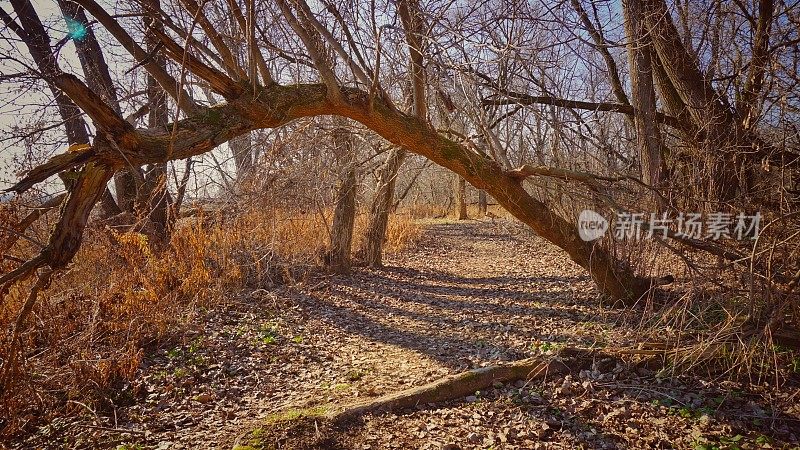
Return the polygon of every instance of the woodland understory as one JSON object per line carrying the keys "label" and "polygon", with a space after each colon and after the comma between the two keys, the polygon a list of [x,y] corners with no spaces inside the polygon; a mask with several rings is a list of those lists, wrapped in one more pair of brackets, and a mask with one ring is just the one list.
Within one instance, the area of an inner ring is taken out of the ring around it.
{"label": "woodland understory", "polygon": [[[253,448],[614,448],[618,447],[741,448],[797,446],[800,360],[800,77],[800,4],[778,0],[717,1],[659,0],[425,2],[421,1],[187,0],[12,0],[0,6],[3,195],[0,206],[0,436],[15,447],[192,448],[196,446]],[[600,224],[605,232],[587,237],[587,217]]]}

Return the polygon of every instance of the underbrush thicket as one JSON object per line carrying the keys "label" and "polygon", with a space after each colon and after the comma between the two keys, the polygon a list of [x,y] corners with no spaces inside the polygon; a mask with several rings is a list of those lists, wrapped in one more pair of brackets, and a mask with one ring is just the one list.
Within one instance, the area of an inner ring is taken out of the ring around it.
{"label": "underbrush thicket", "polygon": [[[584,208],[600,212],[610,221],[605,236],[598,241],[638,274],[657,279],[667,276],[675,282],[666,282],[638,301],[627,317],[626,325],[635,331],[643,352],[666,353],[667,373],[676,374],[692,371],[716,378],[736,378],[758,383],[781,384],[791,379],[800,380],[800,221],[795,204],[786,199],[774,204],[748,198],[721,204],[704,200],[691,180],[709,178],[702,174],[674,183],[669,204],[660,204],[654,200],[651,192],[635,183],[616,183],[613,195],[595,192],[590,188],[559,180],[532,181],[533,190],[542,198],[555,197],[550,205],[563,217],[577,217]],[[740,237],[734,232],[738,214],[756,215],[760,217],[751,235]],[[680,233],[689,230],[676,218],[700,213],[701,232],[694,234],[695,239],[681,239]],[[650,234],[646,228],[652,214],[659,218],[666,214],[668,225],[675,238],[663,239],[663,231],[656,229]],[[727,232],[713,237],[710,227],[714,216],[726,218],[721,228]],[[619,213],[640,214],[641,224],[624,226]],[[691,172],[696,168],[690,164],[676,167],[676,173]],[[767,179],[764,183],[778,183],[779,179]]]}
{"label": "underbrush thicket", "polygon": [[[89,228],[84,244],[69,270],[53,278],[49,287],[41,293],[17,351],[11,350],[9,333],[27,296],[28,284],[15,285],[0,306],[0,355],[3,370],[0,388],[0,436],[14,434],[31,425],[86,409],[101,411],[130,401],[131,386],[144,351],[167,341],[199,314],[219,306],[247,289],[268,288],[277,284],[290,283],[320,268],[329,241],[330,211],[310,212],[258,204],[232,213],[211,213],[179,220],[169,245],[155,246],[143,234],[117,232],[99,225]],[[398,252],[415,241],[420,230],[407,214],[390,215],[385,252]],[[38,250],[33,242],[17,243],[10,257],[21,259]],[[357,216],[353,248],[357,249],[366,224],[366,217]],[[9,208],[4,213],[9,223],[14,223],[14,211]]]}

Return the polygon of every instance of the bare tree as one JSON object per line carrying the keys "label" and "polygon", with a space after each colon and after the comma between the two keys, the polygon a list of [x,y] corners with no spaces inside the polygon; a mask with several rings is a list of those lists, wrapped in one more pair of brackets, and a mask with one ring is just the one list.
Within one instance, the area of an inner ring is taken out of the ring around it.
{"label": "bare tree", "polygon": [[[524,189],[521,181],[529,175],[525,170],[507,171],[484,153],[453,141],[437,133],[426,120],[424,72],[420,63],[421,53],[412,33],[406,33],[412,52],[412,68],[414,91],[414,115],[399,112],[383,89],[375,88],[368,91],[340,85],[318,43],[323,39],[330,40],[323,32],[315,39],[307,30],[315,26],[305,6],[298,6],[308,25],[303,25],[285,3],[279,2],[284,16],[305,45],[323,82],[319,84],[280,85],[274,82],[259,86],[259,80],[249,80],[250,88],[200,59],[192,50],[183,48],[165,32],[154,29],[166,54],[228,101],[212,107],[200,107],[182,96],[173,79],[151,61],[110,14],[92,0],[76,0],[120,41],[187,114],[186,118],[174,123],[172,129],[136,129],[122,118],[95,93],[76,77],[64,73],[54,76],[54,83],[86,112],[100,131],[91,148],[58,156],[46,164],[35,169],[12,188],[20,193],[52,174],[83,163],[83,168],[62,212],[62,216],[42,254],[0,279],[4,284],[32,273],[35,268],[46,264],[57,270],[65,267],[77,250],[92,207],[102,193],[99,189],[113,174],[121,161],[140,166],[198,155],[251,129],[280,126],[298,117],[332,114],[350,117],[402,148],[418,153],[455,172],[480,189],[484,189],[512,214],[533,228],[538,234],[562,247],[576,262],[588,270],[601,289],[615,298],[636,300],[651,287],[651,281],[637,276],[621,262],[616,262],[601,246],[580,240],[574,225],[556,214]],[[349,59],[348,64],[361,82],[373,83],[354,59]],[[400,158],[394,156],[390,168],[398,166]],[[410,26],[412,16],[401,11]],[[163,13],[155,19],[166,20]]]}
{"label": "bare tree", "polygon": [[[364,4],[366,20],[347,17],[331,5],[317,12],[305,1],[277,1],[277,9],[264,8],[276,21],[274,36],[256,22],[253,10],[243,12],[235,1],[219,6],[244,29],[249,30],[247,68],[217,33],[205,10],[182,2],[187,14],[177,21],[156,5],[146,14],[162,25],[147,28],[159,42],[148,50],[141,47],[114,15],[92,0],[75,0],[119,43],[168,96],[176,117],[167,127],[138,127],[126,120],[103,93],[60,69],[49,75],[54,98],[67,96],[91,119],[97,133],[90,147],[63,154],[32,170],[12,188],[22,193],[51,175],[78,167],[80,171],[45,250],[1,279],[4,284],[32,274],[40,266],[63,270],[77,250],[93,206],[103,195],[105,184],[122,168],[160,164],[209,152],[219,145],[256,130],[286,126],[293,120],[324,115],[352,118],[397,148],[387,157],[372,214],[386,218],[404,151],[422,155],[482,190],[544,238],[559,246],[590,273],[602,292],[634,303],[658,281],[637,273],[626,260],[617,259],[609,241],[581,241],[566,201],[577,198],[578,188],[592,191],[591,200],[615,205],[619,197],[608,193],[622,179],[656,185],[675,168],[692,169],[674,156],[664,157],[663,146],[678,140],[676,147],[693,149],[709,170],[708,191],[715,199],[733,201],[738,193],[749,193],[761,177],[758,160],[774,164],[796,157],[796,153],[775,147],[757,125],[760,107],[744,113],[728,100],[725,88],[706,78],[695,54],[705,47],[688,49],[663,0],[629,0],[623,5],[628,24],[632,104],[622,103],[621,78],[615,82],[604,51],[575,54],[576,61],[586,62],[584,74],[554,64],[560,43],[575,42],[574,35],[556,23],[517,18],[509,34],[498,33],[489,25],[498,15],[472,22],[451,12],[431,13],[415,2],[401,1],[387,17],[402,23],[402,39],[396,39],[399,27],[377,25],[376,12]],[[431,82],[427,72],[435,70],[461,90],[464,101],[458,110],[469,120],[462,136],[438,130],[426,111]],[[769,4],[764,4],[761,37],[756,42],[747,97],[765,99],[767,55],[773,47],[769,43]],[[378,266],[387,222],[378,220],[370,228],[368,262]],[[461,28],[472,26],[478,38],[506,45],[499,65],[494,45],[474,45],[458,39]],[[189,93],[193,88],[209,90],[226,101],[208,106],[198,105]],[[165,55],[181,72],[180,82],[149,54]],[[411,112],[401,111],[404,88],[389,88],[411,82]],[[536,16],[527,4],[513,4],[511,18]],[[629,167],[640,156],[644,164],[643,175],[611,172]],[[612,40],[589,20],[596,33],[591,48],[602,47]],[[265,50],[281,60],[290,61],[286,66],[267,67]],[[614,117],[617,112],[633,118],[635,131]],[[463,14],[484,13],[486,5],[470,5]],[[717,70],[728,70],[729,61],[720,54]],[[580,8],[567,5],[589,29]],[[435,58],[424,49],[429,45],[438,45]],[[534,158],[553,167],[524,164]],[[20,25],[7,16],[8,29]],[[537,54],[548,51],[553,58],[538,58]],[[589,53],[605,60],[597,66]],[[369,45],[359,45],[359,39],[372,39]],[[626,145],[633,132],[636,145]],[[199,41],[200,29],[208,40]]]}

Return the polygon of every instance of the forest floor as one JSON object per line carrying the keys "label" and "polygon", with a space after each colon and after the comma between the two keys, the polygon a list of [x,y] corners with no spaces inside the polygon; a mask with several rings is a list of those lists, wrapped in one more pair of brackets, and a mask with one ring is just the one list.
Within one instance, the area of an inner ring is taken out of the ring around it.
{"label": "forest floor", "polygon": [[800,396],[797,385],[747,385],[728,380],[713,380],[655,370],[611,358],[598,358],[585,370],[567,375],[548,375],[542,381],[501,384],[449,402],[366,418],[342,428],[277,421],[326,404],[345,404],[415,386],[472,368],[555,352],[562,346],[592,347],[635,345],[632,314],[600,305],[590,278],[558,249],[538,237],[520,233],[509,222],[439,222],[428,223],[418,245],[388,259],[385,271],[356,268],[351,276],[315,275],[289,286],[246,292],[223,307],[206,313],[172,346],[145,355],[137,382],[127,389],[131,397],[111,413],[50,426],[50,443],[67,442],[69,447],[186,449],[203,448],[231,448],[237,444],[259,444],[266,448],[426,449],[641,448],[724,448],[795,447],[800,439]]}

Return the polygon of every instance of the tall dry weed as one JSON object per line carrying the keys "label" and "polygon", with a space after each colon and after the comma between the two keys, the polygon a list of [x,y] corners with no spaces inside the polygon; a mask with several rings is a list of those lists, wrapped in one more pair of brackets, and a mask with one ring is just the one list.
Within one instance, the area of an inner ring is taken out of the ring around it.
{"label": "tall dry weed", "polygon": [[[224,303],[249,288],[266,288],[302,277],[320,265],[328,243],[330,211],[308,212],[258,206],[232,214],[215,213],[179,221],[168,247],[155,251],[143,234],[117,232],[101,228],[89,229],[85,242],[69,270],[57,275],[47,290],[42,293],[21,340],[16,368],[0,366],[6,376],[0,389],[0,436],[10,436],[34,424],[89,407],[95,412],[130,402],[136,394],[131,387],[144,353],[175,336],[199,314]],[[19,285],[11,291],[0,305],[0,326],[6,331],[0,339],[0,363],[9,362],[12,350],[8,336],[27,293],[28,285]],[[392,216],[387,233],[386,252],[399,252],[419,236],[419,227],[407,216]],[[37,249],[21,241],[13,250],[21,258]],[[366,223],[364,217],[358,217],[354,240],[359,241]]]}

